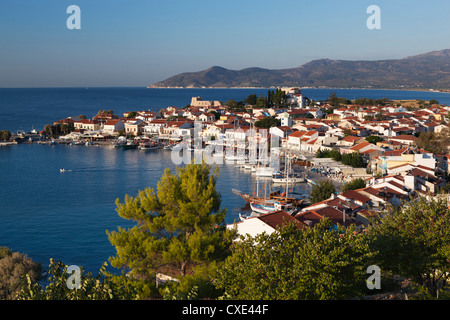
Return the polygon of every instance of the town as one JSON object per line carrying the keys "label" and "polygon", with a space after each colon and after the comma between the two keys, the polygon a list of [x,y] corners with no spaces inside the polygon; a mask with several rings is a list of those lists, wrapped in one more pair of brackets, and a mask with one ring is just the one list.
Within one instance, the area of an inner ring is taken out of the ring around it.
{"label": "town", "polygon": [[[352,101],[336,96],[333,92],[326,101],[314,101],[304,96],[299,88],[279,88],[273,91],[269,90],[267,97],[250,95],[243,101],[205,101],[200,97],[192,97],[190,104],[182,108],[171,106],[159,111],[128,111],[119,116],[111,110],[101,110],[89,120],[85,115],[57,120],[34,134],[7,136],[12,142],[65,143],[73,145],[105,144],[123,148],[138,148],[146,150],[180,145],[194,135],[194,130],[200,126],[202,140],[208,144],[226,146],[222,141],[244,141],[248,147],[252,131],[261,142],[265,131],[272,145],[276,142],[286,159],[292,159],[292,170],[303,174],[301,181],[317,185],[328,180],[334,183],[338,188],[319,201],[307,201],[303,199],[302,206],[290,211],[283,206],[268,208],[268,201],[281,201],[280,193],[266,198],[239,194],[254,205],[253,210],[260,213],[237,223],[239,233],[253,235],[263,232],[273,232],[287,220],[293,221],[302,227],[313,226],[325,217],[340,225],[356,224],[365,227],[372,217],[389,205],[397,206],[415,196],[446,198],[450,201],[448,175],[450,160],[450,107],[441,105],[436,101],[392,101],[386,98],[378,99],[357,99]],[[241,168],[255,171],[261,169],[245,165],[245,160]],[[268,177],[280,173],[278,167],[268,172]],[[290,174],[284,176],[290,181]]]}

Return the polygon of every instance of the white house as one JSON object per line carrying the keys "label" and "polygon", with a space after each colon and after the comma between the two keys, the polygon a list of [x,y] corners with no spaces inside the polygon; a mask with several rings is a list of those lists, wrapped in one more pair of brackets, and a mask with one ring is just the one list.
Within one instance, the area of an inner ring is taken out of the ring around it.
{"label": "white house", "polygon": [[148,135],[157,134],[161,133],[164,126],[166,126],[167,121],[164,119],[155,119],[151,121],[147,123],[148,124],[144,126],[144,133]]}
{"label": "white house", "polygon": [[123,121],[119,119],[111,119],[113,120],[109,120],[104,124],[103,129],[103,131],[108,133],[111,134],[117,133],[118,131],[126,129],[125,128]]}
{"label": "white house", "polygon": [[238,235],[255,237],[259,234],[265,233],[269,235],[278,230],[278,228],[290,223],[294,223],[297,224],[297,228],[300,229],[307,227],[303,223],[293,217],[284,211],[276,211],[259,216],[247,218],[242,221],[227,225],[227,228],[230,229],[237,228]]}
{"label": "white house", "polygon": [[268,130],[271,135],[279,137],[279,139],[283,139],[286,138],[292,133],[297,130],[291,128],[288,126],[280,126],[276,127],[272,127]]}

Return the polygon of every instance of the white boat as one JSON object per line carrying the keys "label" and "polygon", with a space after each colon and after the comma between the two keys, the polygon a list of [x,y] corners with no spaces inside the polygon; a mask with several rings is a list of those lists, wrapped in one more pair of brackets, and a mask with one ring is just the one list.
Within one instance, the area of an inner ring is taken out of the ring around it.
{"label": "white boat", "polygon": [[296,174],[292,174],[288,176],[281,174],[277,173],[272,176],[272,182],[275,183],[283,183],[281,184],[290,183],[301,183],[306,182],[305,178],[300,176]]}
{"label": "white boat", "polygon": [[288,210],[292,208],[292,204],[288,204],[284,203],[274,200],[267,200],[263,202],[251,202],[250,205],[251,209],[256,212],[259,213],[263,214],[283,210]]}

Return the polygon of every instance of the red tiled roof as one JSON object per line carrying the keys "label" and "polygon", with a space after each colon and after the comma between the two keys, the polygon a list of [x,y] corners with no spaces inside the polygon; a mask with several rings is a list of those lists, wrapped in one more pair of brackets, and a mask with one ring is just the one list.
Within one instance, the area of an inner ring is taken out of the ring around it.
{"label": "red tiled roof", "polygon": [[415,141],[418,139],[415,136],[411,135],[397,135],[399,136],[394,136],[389,139],[394,140],[406,140]]}
{"label": "red tiled roof", "polygon": [[347,198],[362,202],[363,203],[369,202],[371,200],[368,197],[354,190],[349,190],[341,194],[346,198]]}
{"label": "red tiled roof", "polygon": [[306,227],[303,223],[293,217],[284,211],[280,210],[282,211],[271,212],[271,213],[264,214],[258,217],[258,219],[259,219],[275,229],[276,229],[290,223],[294,223],[297,225],[297,229],[301,229]]}
{"label": "red tiled roof", "polygon": [[371,145],[372,144],[366,141],[365,141],[363,142],[362,142],[350,148],[350,150],[356,150],[356,151],[361,149],[367,146]]}
{"label": "red tiled roof", "polygon": [[113,120],[109,120],[103,125],[114,125],[120,121],[122,120],[118,119],[111,119]]}
{"label": "red tiled roof", "polygon": [[292,133],[288,136],[291,137],[301,137],[307,133],[304,131],[296,131]]}

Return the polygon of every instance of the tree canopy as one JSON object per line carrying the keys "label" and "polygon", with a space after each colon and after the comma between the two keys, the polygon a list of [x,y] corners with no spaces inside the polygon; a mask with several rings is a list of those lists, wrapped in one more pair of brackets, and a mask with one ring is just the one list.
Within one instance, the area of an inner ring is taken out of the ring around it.
{"label": "tree canopy", "polygon": [[372,250],[378,252],[377,263],[382,270],[388,270],[393,274],[397,274],[407,278],[411,278],[414,283],[436,298],[443,281],[450,279],[450,211],[445,200],[427,199],[423,197],[419,197],[397,208],[390,208],[368,228],[369,239]]}
{"label": "tree canopy", "polygon": [[327,199],[330,198],[331,194],[335,193],[336,191],[335,187],[332,182],[331,180],[324,180],[319,182],[313,186],[311,191],[310,198],[311,203],[316,203]]}
{"label": "tree canopy", "polygon": [[364,179],[360,178],[358,178],[344,184],[341,191],[344,192],[349,190],[353,190],[360,189],[366,187],[366,183]]}
{"label": "tree canopy", "polygon": [[342,299],[361,295],[365,288],[365,272],[371,255],[363,233],[355,235],[349,228],[346,232],[331,229],[331,220],[325,219],[314,227],[299,231],[294,224],[288,225],[269,235],[265,233],[252,237],[243,238],[233,246],[231,255],[219,269],[215,282],[216,286],[224,290],[224,296],[231,299],[257,300],[310,299]]}
{"label": "tree canopy", "polygon": [[281,120],[277,119],[274,117],[272,117],[268,116],[255,122],[255,127],[268,129],[275,126],[280,126],[281,124]]}
{"label": "tree canopy", "polygon": [[173,174],[170,169],[166,169],[163,176],[157,185],[157,192],[152,188],[148,188],[141,192],[134,198],[126,195],[123,203],[117,198],[116,203],[119,216],[137,223],[133,228],[126,230],[119,227],[118,231],[107,232],[111,244],[116,247],[117,255],[109,259],[114,267],[130,269],[132,274],[139,277],[152,278],[157,271],[174,276],[183,276],[192,272],[194,267],[225,258],[234,235],[233,231],[228,231],[224,222],[226,210],[220,208],[221,198],[215,187],[218,174],[217,170],[210,174],[210,166],[204,164],[190,164],[177,169],[177,174]]}

